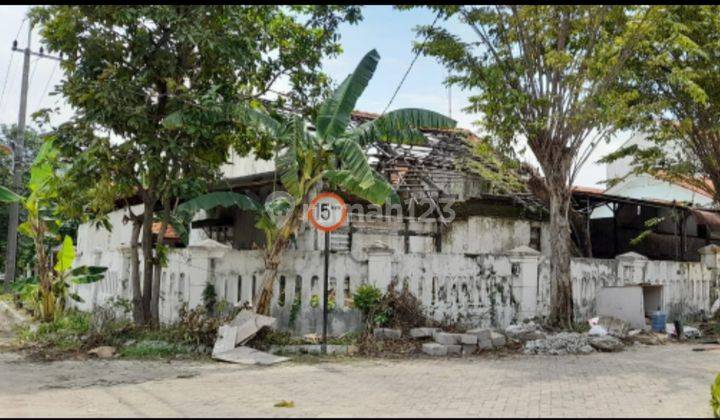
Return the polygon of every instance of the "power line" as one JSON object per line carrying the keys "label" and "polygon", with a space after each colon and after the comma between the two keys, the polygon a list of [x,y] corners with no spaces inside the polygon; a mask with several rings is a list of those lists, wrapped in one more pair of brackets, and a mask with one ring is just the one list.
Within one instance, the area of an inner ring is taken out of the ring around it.
{"label": "power line", "polygon": [[43,92],[40,96],[36,106],[35,108],[37,111],[40,107],[46,94],[55,72],[59,64],[60,63],[56,62],[46,83]]}
{"label": "power line", "polygon": [[[394,92],[385,108],[381,114],[384,115],[388,110],[406,79],[408,75],[418,58],[422,50],[430,35],[430,31],[429,30],[418,49],[408,68],[403,76]],[[435,25],[437,21],[440,17],[442,12],[439,12],[430,26],[431,31]]]}
{"label": "power line", "polygon": [[33,68],[33,69],[31,73],[30,80],[29,84],[32,84],[32,82],[34,79],[35,72],[38,66],[37,63],[38,65],[39,58],[36,58],[33,64],[32,62],[31,65]]}
{"label": "power line", "polygon": [[[11,72],[11,69],[14,58],[14,54],[11,54],[3,85],[2,91],[0,93],[0,110],[2,110],[4,105],[4,96],[8,82],[9,76]],[[14,43],[13,46],[15,46],[20,33],[28,17],[25,17],[21,22],[21,24],[14,39]]]}

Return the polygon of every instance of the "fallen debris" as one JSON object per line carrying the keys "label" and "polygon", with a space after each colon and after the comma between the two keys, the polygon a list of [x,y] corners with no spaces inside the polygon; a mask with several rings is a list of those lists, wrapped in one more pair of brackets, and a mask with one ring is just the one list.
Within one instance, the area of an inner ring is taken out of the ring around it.
{"label": "fallen debris", "polygon": [[398,329],[382,328],[374,328],[373,333],[374,337],[378,339],[400,339],[402,335],[402,331]]}
{"label": "fallen debris", "polygon": [[113,357],[116,353],[116,348],[111,346],[100,346],[92,349],[86,353],[89,355],[93,355],[101,359],[108,359]]}
{"label": "fallen debris", "polygon": [[604,336],[594,336],[588,337],[588,341],[590,345],[595,349],[600,351],[613,352],[620,351],[624,348],[624,344],[617,338],[610,335]]}
{"label": "fallen debris", "polygon": [[561,333],[550,335],[543,339],[531,340],[526,342],[523,350],[525,354],[546,354],[553,355],[576,354],[585,354],[592,353],[594,350],[590,344],[587,336],[578,333],[570,332],[561,332]]}
{"label": "fallen debris", "polygon": [[243,345],[255,336],[258,332],[264,328],[274,328],[276,324],[276,319],[271,317],[257,314],[249,310],[244,310],[239,313],[230,323],[223,325],[218,328],[217,338],[213,347],[212,356],[214,359],[233,363],[267,365],[282,362],[288,360],[288,358],[277,356],[254,349]]}
{"label": "fallen debris", "polygon": [[[604,330],[608,334],[620,338],[626,338],[630,330],[630,325],[627,321],[610,316],[602,316],[593,318],[588,321],[591,326],[591,332],[594,327],[601,327],[594,330],[597,332]],[[601,336],[606,334],[592,334]]]}
{"label": "fallen debris", "polygon": [[413,328],[409,330],[409,334],[411,338],[419,339],[420,338],[428,338],[432,337],[435,332],[440,330],[437,328],[422,327],[424,328]]}
{"label": "fallen debris", "polygon": [[446,356],[448,353],[448,348],[444,345],[437,343],[424,343],[422,346],[422,351],[426,354],[433,356]]}
{"label": "fallen debris", "polygon": [[213,354],[214,359],[232,363],[252,365],[271,365],[289,360],[288,358],[274,355],[245,346],[240,346],[228,351],[217,354]]}
{"label": "fallen debris", "polygon": [[276,319],[268,316],[260,315],[248,310],[240,312],[230,323],[223,325],[218,328],[217,338],[214,345],[213,351],[213,355],[229,351],[239,345],[244,344],[251,339],[263,328],[274,328],[276,324]]}
{"label": "fallen debris", "polygon": [[511,339],[523,343],[527,341],[545,339],[546,335],[539,326],[532,321],[521,324],[515,324],[508,326],[505,330],[505,335]]}
{"label": "fallen debris", "polygon": [[[701,331],[697,328],[690,326],[682,326],[683,334],[682,338],[689,339],[693,339],[702,337]],[[667,323],[666,326],[666,331],[668,336],[677,338],[676,329],[674,324]]]}

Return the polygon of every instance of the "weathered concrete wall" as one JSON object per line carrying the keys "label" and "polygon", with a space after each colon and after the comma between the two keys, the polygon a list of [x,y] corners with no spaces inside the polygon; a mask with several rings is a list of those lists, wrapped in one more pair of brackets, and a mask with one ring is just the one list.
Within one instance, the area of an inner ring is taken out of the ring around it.
{"label": "weathered concrete wall", "polygon": [[[543,254],[527,247],[524,234],[532,226],[527,222],[517,221],[506,226],[487,224],[484,217],[453,225],[440,253],[435,252],[431,237],[412,237],[409,252],[405,253],[404,238],[395,234],[371,233],[353,235],[351,250],[333,252],[330,260],[331,268],[330,289],[334,291],[336,305],[330,316],[330,334],[339,334],[360,326],[360,314],[351,307],[350,297],[361,284],[368,282],[384,289],[395,279],[400,287],[406,286],[420,299],[428,315],[435,319],[475,326],[504,326],[522,319],[549,314],[550,285],[548,260],[544,254],[550,247],[543,245]],[[578,258],[572,260],[572,271],[576,318],[581,321],[596,315],[596,298],[602,287],[632,285],[662,285],[662,309],[668,312],[670,319],[709,310],[717,294],[718,268],[708,269],[706,263],[696,262],[650,261],[636,254],[628,254],[611,260]],[[164,323],[177,320],[177,311],[184,302],[193,307],[202,303],[202,291],[208,282],[215,285],[218,299],[234,304],[252,300],[254,291],[260,290],[264,270],[260,251],[235,250],[196,234],[188,248],[173,250],[162,276],[160,313]],[[321,305],[323,266],[321,239],[314,230],[304,228],[299,236],[297,248],[286,251],[276,282],[272,310],[284,328],[290,328],[299,333],[320,332],[322,323]],[[122,213],[110,215],[115,228],[113,234],[85,226],[80,227],[77,264],[103,265],[109,267],[106,279],[99,283],[76,287],[86,301],[80,308],[89,309],[96,304],[105,304],[111,297],[131,298],[129,246],[129,226],[121,225]],[[420,232],[431,231],[433,225],[414,221],[410,229]],[[301,304],[293,309],[297,289]],[[381,229],[385,221],[373,227]]]}

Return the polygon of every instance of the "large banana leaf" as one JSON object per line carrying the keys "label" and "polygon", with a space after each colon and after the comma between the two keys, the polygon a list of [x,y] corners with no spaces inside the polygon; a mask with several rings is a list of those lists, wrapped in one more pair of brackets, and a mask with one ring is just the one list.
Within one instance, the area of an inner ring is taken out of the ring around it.
{"label": "large banana leaf", "polygon": [[424,144],[427,140],[419,129],[451,129],[456,127],[456,121],[439,113],[429,110],[413,108],[406,108],[389,112],[374,120],[362,124],[351,132],[350,137],[363,146],[376,141],[403,144]]}
{"label": "large banana leaf", "polygon": [[346,138],[339,138],[333,142],[333,146],[336,157],[342,165],[342,169],[348,170],[359,182],[360,188],[367,188],[375,183],[373,172],[367,161],[367,157],[361,147],[353,140]]}
{"label": "large banana leaf", "polygon": [[293,130],[291,136],[288,140],[286,149],[276,159],[276,169],[281,181],[287,192],[298,199],[301,199],[303,194],[300,182],[300,177],[299,173],[300,165],[298,150],[299,143],[306,141],[304,128],[302,125],[303,121],[296,117],[293,121]]}
{"label": "large banana leaf", "polygon": [[0,202],[5,203],[11,203],[20,201],[21,197],[19,195],[4,187],[0,186]]}
{"label": "large banana leaf", "polygon": [[245,195],[227,191],[219,191],[201,195],[187,201],[178,206],[179,211],[194,214],[201,210],[207,211],[217,207],[229,207],[236,206],[244,210],[249,210],[257,212],[263,212],[263,207],[255,200]]}
{"label": "large banana leaf", "polygon": [[77,267],[70,272],[71,282],[75,284],[87,284],[99,281],[103,279],[105,274],[107,270],[107,267],[97,266],[81,266]]}
{"label": "large banana leaf", "polygon": [[325,138],[331,138],[336,137],[343,133],[349,123],[351,114],[359,97],[364,91],[373,75],[378,63],[380,57],[376,50],[373,49],[365,55],[353,73],[349,75],[324,103],[320,107],[316,121],[316,130],[320,137]]}
{"label": "large banana leaf", "polygon": [[57,254],[57,261],[54,268],[57,273],[63,273],[71,268],[73,262],[75,258],[76,254],[72,239],[66,235],[60,248]]}
{"label": "large banana leaf", "polygon": [[30,179],[28,185],[29,189],[33,192],[37,191],[46,185],[53,175],[53,168],[52,163],[55,159],[58,153],[57,149],[54,148],[52,141],[46,141],[41,147],[30,169]]}
{"label": "large banana leaf", "polygon": [[373,173],[373,183],[366,187],[361,186],[361,180],[354,176],[352,172],[348,170],[329,170],[324,173],[324,178],[331,186],[366,200],[377,205],[383,205],[388,199],[392,200],[394,192],[390,184],[377,173]]}

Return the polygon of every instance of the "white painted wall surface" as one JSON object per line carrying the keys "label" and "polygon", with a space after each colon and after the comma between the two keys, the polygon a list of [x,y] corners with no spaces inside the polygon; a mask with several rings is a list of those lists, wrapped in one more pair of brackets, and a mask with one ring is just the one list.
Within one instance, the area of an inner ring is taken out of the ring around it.
{"label": "white painted wall surface", "polygon": [[257,159],[254,153],[251,152],[248,156],[242,157],[238,156],[236,152],[231,149],[229,162],[221,167],[221,172],[224,178],[234,178],[257,174],[267,172],[271,172],[275,170],[274,160],[267,160]]}

